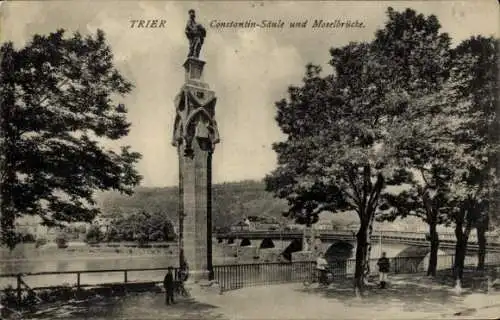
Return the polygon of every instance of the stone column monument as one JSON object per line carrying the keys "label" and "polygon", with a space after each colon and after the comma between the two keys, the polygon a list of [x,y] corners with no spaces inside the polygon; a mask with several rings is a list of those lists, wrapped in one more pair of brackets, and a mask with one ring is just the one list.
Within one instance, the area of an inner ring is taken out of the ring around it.
{"label": "stone column monument", "polygon": [[183,66],[185,70],[185,81],[175,100],[176,114],[174,123],[173,144],[177,149],[179,162],[179,228],[180,266],[186,268],[188,272],[188,282],[198,282],[206,280],[212,280],[212,205],[212,196],[211,192],[212,180],[211,172],[212,166],[212,155],[215,146],[219,141],[217,124],[214,118],[216,101],[215,94],[203,79],[203,70],[205,63],[198,57],[206,34],[205,29],[199,24],[195,22],[195,10],[189,10],[189,17],[185,32],[190,44],[188,57]]}

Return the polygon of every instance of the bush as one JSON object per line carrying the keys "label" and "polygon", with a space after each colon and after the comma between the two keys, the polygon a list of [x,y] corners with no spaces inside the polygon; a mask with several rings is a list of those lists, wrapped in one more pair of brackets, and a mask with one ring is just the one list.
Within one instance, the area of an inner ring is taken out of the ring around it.
{"label": "bush", "polygon": [[112,227],[109,227],[105,235],[104,234],[104,239],[106,242],[110,242],[124,240],[117,230],[116,228],[111,226]]}
{"label": "bush", "polygon": [[17,304],[17,296],[16,292],[10,284],[9,286],[8,286],[4,289],[3,294],[1,300],[1,304],[6,306],[9,307],[15,307]]}
{"label": "bush", "polygon": [[136,239],[139,244],[139,245],[143,245],[147,244],[149,238],[147,234],[141,232],[136,235]]}
{"label": "bush", "polygon": [[92,225],[87,232],[86,237],[85,235],[85,240],[87,243],[91,243],[93,244],[101,242],[103,240],[104,236],[99,227],[100,226]]}

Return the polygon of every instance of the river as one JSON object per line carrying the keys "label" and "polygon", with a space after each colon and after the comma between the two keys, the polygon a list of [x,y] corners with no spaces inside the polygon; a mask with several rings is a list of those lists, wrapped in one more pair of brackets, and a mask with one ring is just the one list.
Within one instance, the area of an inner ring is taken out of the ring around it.
{"label": "river", "polygon": [[[141,248],[93,248],[77,243],[71,243],[67,249],[59,249],[53,245],[49,245],[37,249],[30,245],[16,248],[14,252],[9,252],[5,250],[0,250],[0,274],[51,272],[59,272],[93,270],[128,269],[155,268],[165,268],[169,266],[177,266],[179,260],[175,243],[168,248],[145,249]],[[68,284],[72,285],[77,283],[77,274],[60,274],[55,275],[24,276],[23,280],[31,287],[41,287]],[[102,283],[123,282],[124,278],[124,272],[96,272],[81,274],[80,281],[81,285]],[[159,281],[163,279],[165,271],[135,271],[126,273],[128,281],[144,280]],[[214,264],[233,263],[235,258],[222,256],[222,251],[218,245],[214,245]],[[16,278],[0,278],[0,289],[12,284],[15,288]]]}

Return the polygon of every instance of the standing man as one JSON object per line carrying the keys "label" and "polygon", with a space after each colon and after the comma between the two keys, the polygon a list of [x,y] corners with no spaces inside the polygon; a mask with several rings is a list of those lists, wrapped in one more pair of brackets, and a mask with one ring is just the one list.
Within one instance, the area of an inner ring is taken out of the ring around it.
{"label": "standing man", "polygon": [[164,279],[164,286],[166,294],[165,297],[165,301],[166,305],[172,304],[176,303],[174,301],[174,277],[172,271],[173,267],[168,267],[168,270],[166,275]]}
{"label": "standing man", "polygon": [[316,268],[319,274],[319,283],[322,284],[327,284],[327,270],[326,270],[328,263],[325,258],[324,259],[323,253],[320,253],[316,261]]}
{"label": "standing man", "polygon": [[382,289],[386,289],[387,275],[390,269],[390,264],[389,260],[386,256],[386,252],[382,252],[382,256],[378,261],[377,265],[378,265],[379,270],[380,288]]}

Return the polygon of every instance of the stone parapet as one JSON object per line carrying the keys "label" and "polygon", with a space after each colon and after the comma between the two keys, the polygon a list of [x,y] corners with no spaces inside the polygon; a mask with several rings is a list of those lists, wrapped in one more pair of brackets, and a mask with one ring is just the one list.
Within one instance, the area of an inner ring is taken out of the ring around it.
{"label": "stone parapet", "polygon": [[235,244],[224,244],[223,247],[223,255],[225,256],[232,257],[236,257],[238,254],[238,246]]}
{"label": "stone parapet", "polygon": [[259,252],[259,261],[262,262],[266,263],[281,262],[285,261],[285,260],[282,254],[283,250],[274,248],[271,248],[267,249],[260,249]]}
{"label": "stone parapet", "polygon": [[245,247],[239,247],[238,250],[238,261],[241,263],[249,263],[253,262],[258,259],[259,255],[258,250],[258,248],[253,246],[249,246]]}
{"label": "stone parapet", "polygon": [[316,258],[313,251],[298,251],[292,253],[292,260],[293,262],[298,261],[314,261]]}

